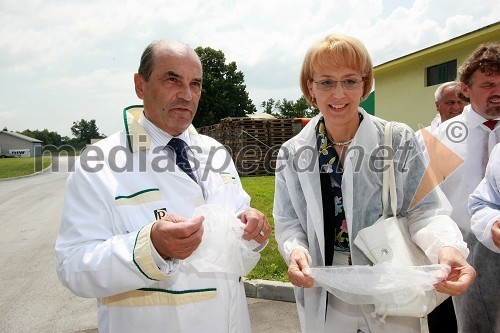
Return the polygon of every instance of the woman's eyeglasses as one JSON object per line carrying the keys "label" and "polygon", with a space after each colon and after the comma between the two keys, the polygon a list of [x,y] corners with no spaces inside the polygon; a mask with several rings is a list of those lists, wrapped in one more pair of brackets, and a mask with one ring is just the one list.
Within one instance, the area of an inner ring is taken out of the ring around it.
{"label": "woman's eyeglasses", "polygon": [[359,80],[354,79],[338,80],[325,79],[317,81],[311,78],[312,81],[317,85],[318,89],[322,90],[323,91],[329,91],[336,88],[337,87],[337,83],[340,83],[343,89],[348,90],[355,90],[359,88],[363,82],[363,79]]}

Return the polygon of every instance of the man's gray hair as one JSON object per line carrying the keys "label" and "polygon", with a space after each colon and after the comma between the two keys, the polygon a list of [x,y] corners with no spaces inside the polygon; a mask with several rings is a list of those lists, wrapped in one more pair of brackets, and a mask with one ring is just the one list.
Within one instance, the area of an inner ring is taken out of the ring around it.
{"label": "man's gray hair", "polygon": [[145,48],[141,57],[140,64],[138,69],[138,73],[143,77],[145,81],[148,81],[151,74],[153,70],[154,56],[155,58],[155,52],[157,49],[162,50],[166,49],[168,53],[169,52],[190,52],[194,55],[199,59],[199,57],[193,49],[187,44],[174,40],[155,40]]}
{"label": "man's gray hair", "polygon": [[153,69],[153,59],[154,61],[153,52],[154,47],[158,42],[159,41],[154,41],[148,45],[144,50],[140,60],[140,64],[138,70],[138,74],[139,74],[143,77],[145,81],[148,81]]}
{"label": "man's gray hair", "polygon": [[443,92],[444,89],[448,87],[453,87],[457,92],[458,94],[458,82],[454,81],[450,81],[440,85],[436,90],[434,96],[435,96],[435,100],[436,102],[441,100]]}

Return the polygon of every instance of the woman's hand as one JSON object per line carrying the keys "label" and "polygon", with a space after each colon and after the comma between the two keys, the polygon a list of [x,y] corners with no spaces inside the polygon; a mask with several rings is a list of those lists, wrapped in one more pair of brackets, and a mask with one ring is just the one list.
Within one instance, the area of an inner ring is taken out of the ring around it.
{"label": "woman's hand", "polygon": [[309,288],[313,286],[314,282],[313,278],[304,274],[302,270],[310,268],[308,258],[305,252],[300,249],[296,249],[292,251],[290,257],[290,261],[288,269],[288,273],[289,281],[294,285],[298,287]]}
{"label": "woman's hand", "polygon": [[464,292],[474,283],[476,275],[475,269],[471,266],[468,263],[462,254],[458,249],[447,246],[440,249],[438,259],[440,264],[448,264],[451,268],[451,272],[445,280],[435,285],[435,290],[454,296],[456,296]]}

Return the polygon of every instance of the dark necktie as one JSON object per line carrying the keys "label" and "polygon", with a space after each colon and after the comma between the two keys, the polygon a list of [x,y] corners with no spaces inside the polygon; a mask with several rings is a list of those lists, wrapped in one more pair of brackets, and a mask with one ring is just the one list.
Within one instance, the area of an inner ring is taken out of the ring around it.
{"label": "dark necktie", "polygon": [[[489,155],[491,151],[492,147],[496,142],[496,141],[492,143],[491,140],[494,139],[491,135],[494,132],[490,132],[490,134],[488,134],[488,137],[484,143],[484,145],[482,157],[482,176],[484,177],[485,172],[487,164],[489,159]],[[493,131],[498,120],[488,120],[482,123],[487,127],[492,131]]]}
{"label": "dark necktie", "polygon": [[167,147],[171,147],[174,151],[176,155],[176,163],[178,167],[182,170],[191,178],[197,183],[197,181],[190,164],[187,158],[187,150],[189,149],[185,141],[181,139],[176,138],[172,138],[167,145]]}
{"label": "dark necktie", "polygon": [[488,120],[483,123],[485,125],[492,130],[494,129],[496,124],[499,121],[497,120]]}

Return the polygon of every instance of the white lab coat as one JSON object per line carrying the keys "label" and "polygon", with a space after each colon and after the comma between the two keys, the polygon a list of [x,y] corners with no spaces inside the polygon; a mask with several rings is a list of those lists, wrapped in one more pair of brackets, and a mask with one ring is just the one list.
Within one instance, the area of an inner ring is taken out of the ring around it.
{"label": "white lab coat", "polygon": [[124,109],[126,129],[103,140],[86,150],[100,153],[100,162],[84,162],[81,156],[74,172],[69,176],[60,233],[56,242],[57,272],[62,283],[78,296],[97,298],[99,310],[99,332],[137,333],[178,332],[250,332],[250,324],[243,284],[237,275],[218,273],[199,273],[192,266],[181,261],[172,274],[167,275],[158,269],[151,255],[150,228],[157,218],[154,212],[163,211],[190,218],[196,206],[207,203],[218,204],[235,213],[249,207],[250,198],[242,188],[238,175],[229,155],[217,141],[199,134],[190,126],[191,147],[196,152],[202,188],[193,181],[171,161],[168,165],[171,171],[160,170],[169,161],[162,147],[155,147],[137,120],[142,112],[142,108]]}
{"label": "white lab coat", "polygon": [[[422,128],[415,132],[415,134],[417,141],[418,141],[422,151],[426,152],[426,139],[427,133],[432,134],[441,123],[441,117],[439,113],[438,113],[435,118],[431,121],[431,125],[426,127]],[[425,130],[426,132],[425,137],[421,130]]]}
{"label": "white lab coat", "polygon": [[485,176],[474,192],[469,196],[469,210],[472,216],[471,221],[471,230],[480,242],[492,251],[500,254],[500,248],[493,243],[491,230],[495,222],[500,219],[500,143],[495,146],[491,153],[486,170]]}
{"label": "white lab coat", "polygon": [[[485,119],[473,110],[471,105],[467,105],[462,114],[444,122],[433,133],[436,139],[428,148],[430,157],[436,172],[441,178],[441,188],[453,207],[452,218],[458,225],[463,234],[471,253],[467,261],[477,270],[476,282],[464,293],[453,298],[459,331],[463,333],[500,331],[500,289],[498,285],[500,274],[500,257],[480,243],[470,229],[471,216],[468,210],[468,199],[483,178],[490,153],[495,145],[500,141],[500,125],[492,131],[482,123]],[[447,175],[451,170],[450,166],[454,164],[448,149],[462,160],[451,174]]]}
{"label": "white lab coat", "polygon": [[[288,264],[291,251],[297,248],[305,249],[311,258],[311,265],[315,267],[325,265],[323,207],[317,154],[315,129],[319,116],[311,120],[301,132],[282,146],[277,161],[276,184],[274,207],[275,230],[280,252]],[[437,256],[440,248],[445,245],[455,246],[467,257],[468,251],[459,230],[449,217],[449,206],[445,200],[440,201],[439,189],[436,189],[413,207],[409,208],[426,166],[412,130],[407,125],[399,124],[394,127],[393,147],[397,147],[400,143],[410,142],[411,146],[404,152],[399,148],[395,155],[397,188],[398,192],[398,214],[408,216],[412,238],[425,252],[433,262],[437,262]],[[382,184],[382,172],[372,172],[371,157],[384,142],[384,129],[385,121],[366,113],[363,109],[359,108],[364,118],[346,155],[342,183],[344,206],[351,246],[352,263],[356,265],[366,265],[371,263],[352,243],[359,230],[374,223],[382,214],[381,192]],[[358,327],[325,327],[325,317],[326,291],[318,287],[311,288],[294,288],[302,331],[315,333],[335,331],[348,332],[356,332]],[[419,319],[406,317],[388,317],[385,324],[371,317],[373,305],[363,305],[361,311],[372,332],[420,332]],[[436,215],[442,215],[432,222],[425,218]]]}
{"label": "white lab coat", "polygon": [[439,169],[436,174],[441,175],[443,170],[450,170],[450,162],[449,155],[443,149],[443,144],[464,162],[444,179],[437,179],[443,182],[439,185],[453,207],[452,218],[458,225],[464,235],[470,230],[470,215],[468,211],[468,197],[475,189],[484,176],[489,154],[493,148],[500,140],[500,125],[492,131],[482,124],[486,119],[473,111],[471,105],[467,105],[461,114],[442,123],[433,133],[436,139],[429,148],[434,150],[428,154],[432,157],[436,157],[434,166]]}

